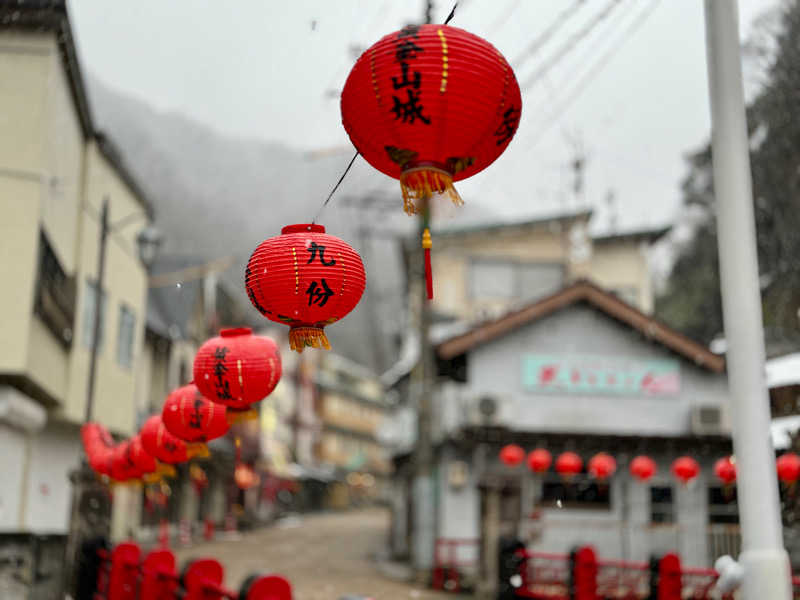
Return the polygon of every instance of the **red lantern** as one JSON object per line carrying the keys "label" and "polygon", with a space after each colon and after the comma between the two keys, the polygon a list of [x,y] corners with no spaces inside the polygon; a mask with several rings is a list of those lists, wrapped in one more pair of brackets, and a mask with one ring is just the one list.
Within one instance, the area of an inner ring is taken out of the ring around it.
{"label": "red lantern", "polygon": [[683,456],[676,459],[673,463],[671,469],[675,477],[685,484],[697,477],[699,475],[700,469],[699,464],[692,458],[687,456]]}
{"label": "red lantern", "polygon": [[787,484],[794,484],[800,477],[800,457],[794,453],[785,453],[777,458],[776,463],[777,474],[780,481]]}
{"label": "red lantern", "polygon": [[732,484],[736,479],[737,473],[735,464],[730,456],[718,459],[714,464],[713,469],[718,479],[724,484]]}
{"label": "red lantern", "polygon": [[579,455],[573,452],[564,452],[558,456],[555,464],[555,468],[558,473],[564,476],[569,477],[579,474],[582,470],[583,466],[583,462]]}
{"label": "red lantern", "polygon": [[607,479],[615,473],[617,466],[615,459],[607,453],[602,452],[595,455],[589,460],[588,467],[588,472],[595,478],[601,480]]}
{"label": "red lantern", "polygon": [[111,471],[111,478],[119,482],[124,482],[141,477],[143,473],[139,470],[132,457],[130,440],[125,440],[116,446],[112,452]]}
{"label": "red lantern", "polygon": [[505,465],[512,466],[517,466],[525,459],[525,451],[520,446],[513,444],[509,444],[502,448],[499,455],[500,459]]}
{"label": "red lantern", "polygon": [[194,384],[189,384],[175,390],[168,395],[162,411],[162,421],[167,430],[180,439],[189,442],[206,442],[224,436],[230,427],[226,414],[226,409],[224,405],[212,402],[203,396]]}
{"label": "red lantern", "polygon": [[233,410],[246,410],[254,403],[262,400],[272,392],[280,379],[282,372],[281,360],[277,345],[268,337],[254,336],[249,328],[223,329],[218,337],[209,339],[200,347],[194,360],[193,372],[195,384],[202,395],[216,403],[223,404]]}
{"label": "red lantern", "polygon": [[283,227],[281,235],[267,239],[259,245],[250,257],[246,271],[245,282],[248,295],[252,303],[261,314],[271,320],[290,326],[289,338],[291,348],[301,353],[306,346],[331,349],[323,327],[341,319],[357,305],[365,288],[365,273],[361,258],[352,247],[339,238],[326,234],[323,226],[314,224],[300,224]]}
{"label": "red lantern", "polygon": [[656,473],[657,469],[655,461],[647,455],[639,455],[632,460],[629,467],[631,475],[643,482],[648,480]]}
{"label": "red lantern", "polygon": [[253,468],[245,463],[239,463],[235,468],[234,477],[237,487],[243,490],[249,489],[258,483],[259,479]]}
{"label": "red lantern", "polygon": [[527,461],[528,468],[535,473],[543,473],[548,470],[552,462],[552,456],[546,449],[538,448],[532,451],[528,454]]}
{"label": "red lantern", "polygon": [[107,429],[99,423],[90,422],[82,426],[81,431],[82,442],[90,467],[99,474],[107,475],[111,475],[112,462],[112,455],[115,444]]}
{"label": "red lantern", "polygon": [[159,460],[168,464],[175,464],[186,461],[196,456],[208,456],[207,447],[203,444],[188,444],[167,431],[160,415],[154,415],[147,419],[140,432],[141,440],[145,451]]}
{"label": "red lantern", "polygon": [[355,147],[372,166],[389,176],[400,180],[406,213],[413,214],[419,210],[418,202],[436,193],[448,195],[455,204],[463,203],[451,183],[475,174],[487,167],[504,151],[517,129],[521,112],[521,93],[513,71],[501,53],[485,40],[459,28],[442,25],[406,26],[384,37],[364,52],[350,72],[341,95],[341,108],[343,124]]}
{"label": "red lantern", "polygon": [[139,433],[130,439],[130,456],[133,463],[138,470],[142,473],[147,474],[155,472],[158,468],[158,464],[155,458],[150,454],[145,451]]}

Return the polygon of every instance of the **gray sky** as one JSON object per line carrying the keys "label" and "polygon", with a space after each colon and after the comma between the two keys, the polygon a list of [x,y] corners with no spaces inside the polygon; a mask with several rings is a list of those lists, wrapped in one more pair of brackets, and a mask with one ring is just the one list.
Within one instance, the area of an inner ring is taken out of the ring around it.
{"label": "gray sky", "polygon": [[[515,139],[501,158],[482,173],[458,184],[465,199],[479,195],[505,216],[525,216],[576,208],[569,165],[576,148],[583,148],[588,162],[584,180],[584,202],[598,208],[598,225],[606,224],[605,199],[610,188],[615,191],[620,227],[656,225],[672,220],[680,201],[679,183],[686,171],[682,155],[700,145],[709,134],[703,3],[699,0],[620,0],[614,10],[569,52],[523,93],[523,118]],[[159,109],[180,112],[229,135],[279,141],[303,150],[350,146],[341,122],[337,95],[355,58],[348,48],[369,46],[383,35],[422,17],[422,0],[291,0],[283,3],[270,0],[143,0],[111,3],[106,0],[73,0],[69,5],[84,68],[110,86],[145,101]],[[575,0],[461,0],[453,24],[487,38],[512,62],[566,10]],[[534,55],[527,55],[516,73],[521,85],[551,62],[551,58],[605,9],[610,0],[588,0]],[[740,0],[741,36],[747,37],[753,17],[776,4],[776,0]],[[442,22],[453,2],[435,1],[434,22]],[[609,60],[599,69],[592,67],[614,48]],[[642,25],[630,33],[635,21],[642,19]],[[647,18],[640,15],[658,3]]]}

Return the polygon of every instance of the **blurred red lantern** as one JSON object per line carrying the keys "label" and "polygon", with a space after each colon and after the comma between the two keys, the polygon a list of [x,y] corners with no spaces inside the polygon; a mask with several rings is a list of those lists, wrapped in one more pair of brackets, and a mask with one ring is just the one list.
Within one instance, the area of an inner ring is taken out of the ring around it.
{"label": "blurred red lantern", "polygon": [[362,54],[350,72],[341,95],[341,108],[343,124],[355,147],[372,166],[389,176],[400,180],[405,211],[412,215],[421,207],[417,203],[435,193],[448,195],[455,204],[463,203],[451,183],[475,174],[487,167],[504,151],[517,129],[521,113],[521,94],[513,70],[498,50],[485,40],[459,28],[442,25],[412,25],[385,36]]}
{"label": "blurred red lantern", "polygon": [[175,464],[186,461],[196,456],[208,456],[207,447],[203,444],[193,444],[187,443],[167,431],[160,415],[154,415],[147,419],[140,432],[141,441],[145,451],[159,460],[168,464]]}
{"label": "blurred red lantern", "polygon": [[777,474],[780,481],[784,483],[791,484],[795,483],[800,477],[800,457],[794,453],[785,453],[777,458],[776,463]]}
{"label": "blurred red lantern", "polygon": [[657,471],[657,467],[655,461],[647,455],[639,455],[632,460],[629,467],[631,475],[643,482],[649,480]]}
{"label": "blurred red lantern", "polygon": [[732,484],[736,479],[737,473],[735,464],[730,456],[718,459],[714,464],[713,469],[716,476],[723,484]]}
{"label": "blurred red lantern", "polygon": [[89,465],[96,473],[109,476],[111,475],[112,465],[112,456],[115,445],[114,441],[107,429],[99,423],[91,422],[82,426],[81,431],[81,435],[83,446]]}
{"label": "blurred red lantern", "polygon": [[671,470],[675,477],[685,484],[697,477],[699,475],[700,469],[699,464],[692,458],[687,456],[683,456],[678,458],[672,463]]}
{"label": "blurred red lantern", "polygon": [[202,395],[216,403],[222,404],[233,410],[246,410],[254,403],[262,400],[272,392],[280,379],[282,372],[281,360],[277,345],[272,339],[262,336],[254,336],[249,328],[223,329],[219,336],[208,340],[202,345],[195,356],[193,370],[195,384]]}
{"label": "blurred red lantern", "polygon": [[145,451],[139,433],[130,439],[129,451],[131,460],[137,469],[143,474],[147,474],[155,472],[158,468],[158,464],[155,457]]}
{"label": "blurred red lantern", "polygon": [[174,390],[169,394],[164,404],[161,417],[162,421],[168,432],[187,442],[206,442],[224,436],[230,426],[228,422],[225,406],[211,401],[204,397],[193,383]]}
{"label": "blurred red lantern", "polygon": [[264,240],[254,251],[248,262],[245,279],[246,290],[253,305],[266,318],[290,326],[289,338],[291,348],[301,353],[305,347],[331,349],[323,328],[341,319],[357,305],[365,288],[365,273],[361,258],[352,247],[339,238],[326,234],[324,226],[313,224],[300,224],[283,227],[281,235]]}
{"label": "blurred red lantern", "polygon": [[502,448],[499,455],[500,459],[505,465],[512,466],[518,465],[525,459],[525,451],[520,446],[513,444],[509,444]]}
{"label": "blurred red lantern", "polygon": [[607,453],[602,452],[595,455],[589,460],[587,468],[589,473],[595,478],[601,480],[607,479],[615,473],[617,466],[615,459]]}
{"label": "blurred red lantern", "polygon": [[240,463],[235,467],[234,478],[236,484],[240,489],[245,490],[251,488],[259,482],[259,479],[253,468],[245,463]]}
{"label": "blurred red lantern", "polygon": [[530,470],[535,473],[543,473],[548,470],[552,462],[552,456],[546,449],[538,448],[529,453],[527,459],[527,465]]}
{"label": "blurred red lantern", "polygon": [[558,473],[564,476],[570,477],[579,474],[583,468],[583,462],[580,456],[573,452],[567,452],[561,453],[558,457],[555,464],[555,468]]}
{"label": "blurred red lantern", "polygon": [[137,479],[144,474],[137,466],[132,457],[130,440],[125,440],[116,446],[112,452],[111,471],[111,478],[116,481],[121,482]]}

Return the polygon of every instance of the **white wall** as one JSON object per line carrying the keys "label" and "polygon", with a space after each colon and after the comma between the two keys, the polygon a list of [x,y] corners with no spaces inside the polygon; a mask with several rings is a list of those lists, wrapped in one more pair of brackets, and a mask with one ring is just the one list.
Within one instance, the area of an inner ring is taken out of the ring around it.
{"label": "white wall", "polygon": [[0,532],[19,531],[20,503],[20,491],[22,487],[26,457],[26,434],[4,424],[0,424],[0,471],[3,480],[0,486]]}

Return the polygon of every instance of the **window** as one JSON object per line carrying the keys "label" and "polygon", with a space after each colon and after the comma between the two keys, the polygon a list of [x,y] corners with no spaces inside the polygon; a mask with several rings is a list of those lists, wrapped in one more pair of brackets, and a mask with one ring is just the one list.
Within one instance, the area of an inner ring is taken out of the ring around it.
{"label": "window", "polygon": [[612,290],[615,295],[623,301],[632,306],[638,306],[639,298],[639,292],[638,288],[634,287],[623,287]]}
{"label": "window", "polygon": [[522,299],[534,299],[539,298],[556,291],[562,286],[563,280],[563,269],[561,265],[552,263],[548,263],[540,264],[534,263],[524,264],[517,265],[517,295]]}
{"label": "window", "polygon": [[610,509],[610,486],[606,483],[599,483],[584,476],[577,476],[573,481],[566,481],[559,478],[543,482],[541,502],[544,506],[559,506],[563,508],[594,509],[606,510]]}
{"label": "window", "polygon": [[481,299],[496,298],[505,299],[514,297],[514,265],[510,263],[480,260],[472,263],[470,275],[470,293],[472,298]]}
{"label": "window", "polygon": [[73,330],[75,295],[74,279],[67,276],[45,234],[40,232],[38,275],[34,311],[62,345],[69,347],[73,337]]}
{"label": "window", "polygon": [[120,307],[119,318],[119,328],[117,340],[117,359],[119,364],[124,367],[128,368],[132,367],[133,350],[135,330],[135,316],[132,310],[125,305],[123,303]]}
{"label": "window", "polygon": [[563,284],[563,269],[560,264],[552,263],[534,263],[508,262],[497,260],[488,260],[478,259],[471,262],[470,279],[470,296],[474,299],[532,299],[541,297],[558,289]]}
{"label": "window", "polygon": [[650,519],[651,523],[666,524],[674,523],[675,521],[673,498],[673,489],[669,486],[655,486],[650,488]]}
{"label": "window", "polygon": [[739,519],[737,497],[737,489],[735,485],[719,487],[710,487],[708,495],[708,505],[709,523],[739,524]]}
{"label": "window", "polygon": [[[93,335],[94,319],[97,303],[97,286],[95,282],[87,280],[85,290],[85,299],[83,307],[82,322],[82,343],[86,348],[91,349]],[[102,350],[103,344],[106,301],[106,295],[103,291],[101,295],[100,306],[100,324],[98,338],[98,352]]]}

